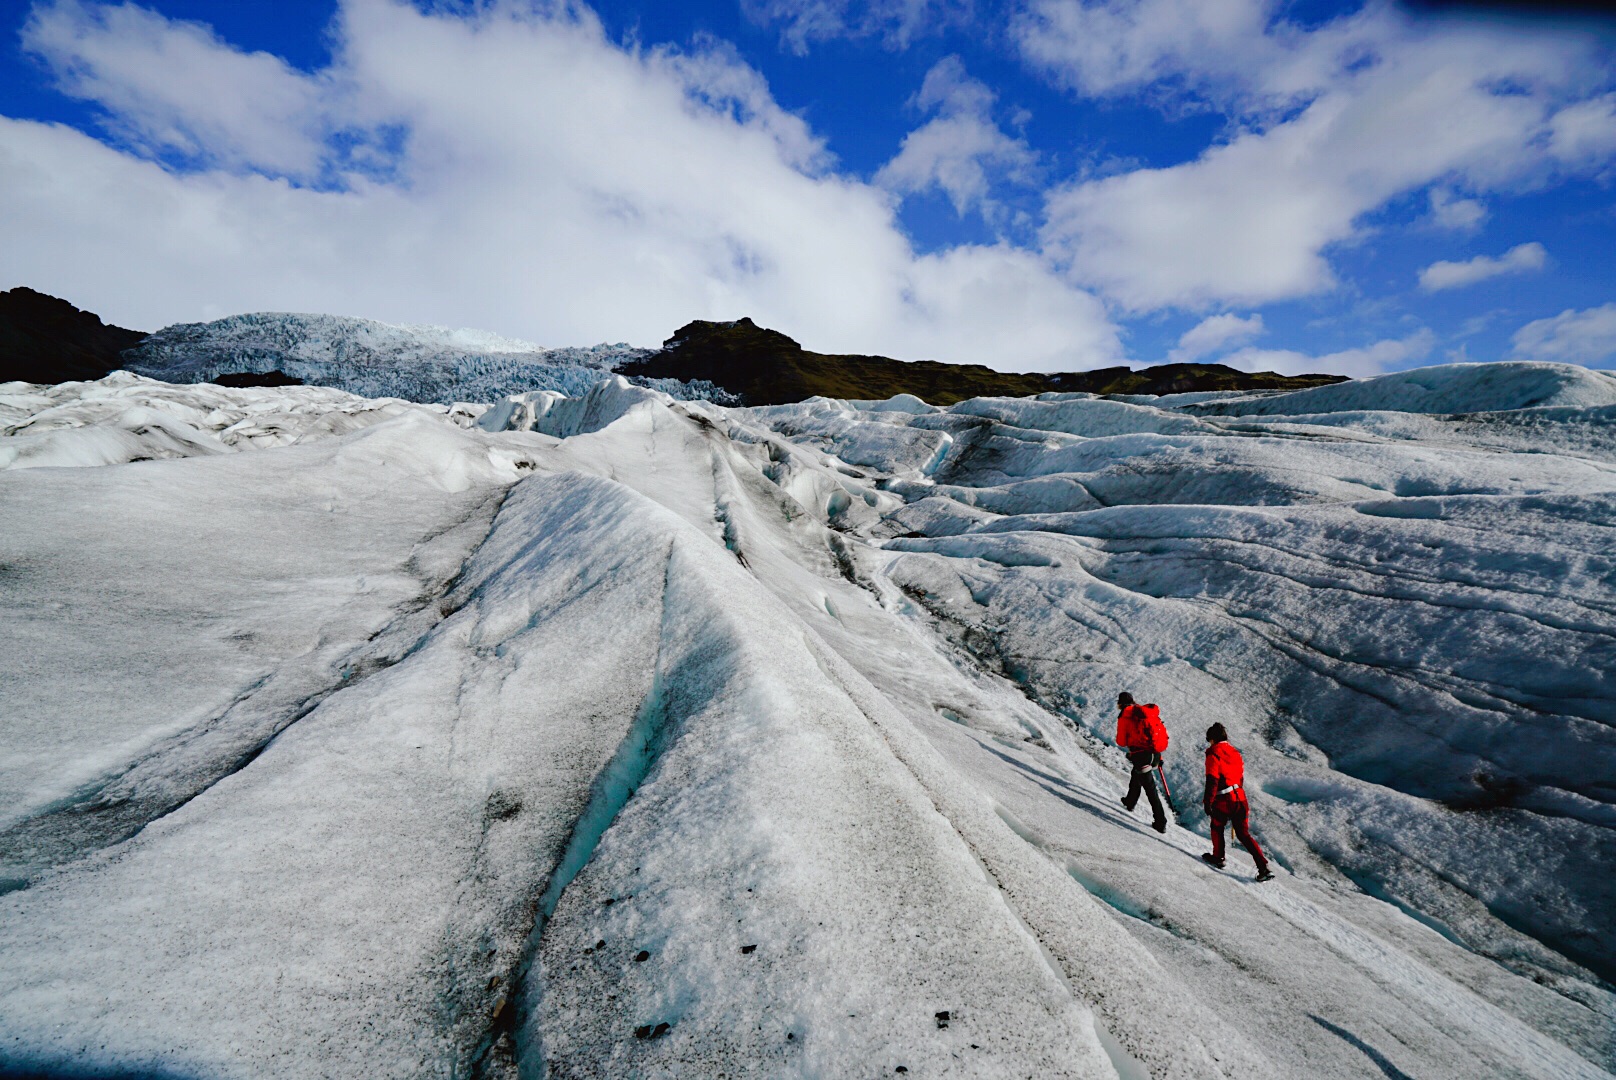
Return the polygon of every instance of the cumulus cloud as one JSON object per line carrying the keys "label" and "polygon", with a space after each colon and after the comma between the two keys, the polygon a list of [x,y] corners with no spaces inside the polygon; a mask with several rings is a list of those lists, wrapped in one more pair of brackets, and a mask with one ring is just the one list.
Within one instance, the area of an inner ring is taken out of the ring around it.
{"label": "cumulus cloud", "polygon": [[974,0],[742,0],[742,8],[749,19],[760,25],[781,24],[781,44],[798,55],[806,55],[811,44],[838,38],[880,37],[887,49],[905,49],[914,38],[971,20]]}
{"label": "cumulus cloud", "polygon": [[1512,336],[1513,356],[1518,359],[1574,363],[1594,367],[1616,367],[1616,302],[1580,311],[1568,309],[1556,316],[1529,322]]}
{"label": "cumulus cloud", "polygon": [[68,1],[33,9],[21,32],[22,46],[45,61],[63,92],[104,105],[113,128],[128,141],[147,151],[171,152],[206,163],[305,177],[317,171],[324,149],[321,95],[327,88],[265,52],[245,53],[231,49],[203,24],[170,20],[134,5],[111,7]]}
{"label": "cumulus cloud", "polygon": [[[1042,242],[1078,282],[1100,289],[1131,310],[1264,303],[1316,293],[1336,284],[1329,248],[1359,237],[1364,216],[1406,193],[1446,181],[1478,193],[1528,185],[1567,163],[1549,152],[1552,124],[1594,80],[1604,79],[1598,47],[1592,40],[1481,23],[1409,20],[1390,6],[1373,5],[1310,31],[1272,18],[1266,5],[1246,0],[1153,0],[1092,2],[1037,0],[1016,26],[1028,62],[1081,93],[1097,96],[1169,86],[1199,94],[1235,121],[1232,135],[1186,164],[1076,180],[1048,193]],[[1454,208],[1454,219],[1475,218],[1479,207]]]}
{"label": "cumulus cloud", "polygon": [[1168,359],[1172,362],[1189,362],[1259,336],[1265,330],[1262,316],[1258,314],[1243,318],[1230,313],[1223,313],[1206,318],[1179,337],[1176,348],[1170,352]]}
{"label": "cumulus cloud", "polygon": [[1028,60],[1065,85],[1087,96],[1100,96],[1188,74],[1200,85],[1229,80],[1257,66],[1271,64],[1282,47],[1266,33],[1271,19],[1266,4],[1252,0],[1034,0],[1011,22],[1012,35]]}
{"label": "cumulus cloud", "polygon": [[1328,373],[1361,378],[1414,366],[1429,356],[1436,342],[1435,336],[1429,329],[1422,329],[1406,338],[1381,340],[1368,346],[1315,356],[1291,350],[1269,350],[1246,348],[1222,358],[1222,362],[1244,371],[1272,371],[1282,374]]}
{"label": "cumulus cloud", "polygon": [[1518,245],[1499,257],[1478,256],[1462,262],[1440,261],[1425,267],[1419,274],[1419,286],[1428,292],[1461,287],[1502,275],[1541,269],[1546,263],[1548,254],[1541,243],[1529,242]]}
{"label": "cumulus cloud", "polygon": [[1486,220],[1487,212],[1485,205],[1478,200],[1460,197],[1446,187],[1436,186],[1428,192],[1430,222],[1440,228],[1463,232],[1475,230]]}
{"label": "cumulus cloud", "polygon": [[[979,362],[1028,370],[1081,368],[1119,361],[1122,347],[1101,302],[1056,275],[1039,255],[1002,246],[969,245],[918,257],[897,225],[889,192],[838,173],[806,123],[776,105],[759,75],[715,42],[688,49],[626,49],[608,40],[591,12],[573,5],[490,4],[465,17],[392,0],[344,0],[338,12],[331,69],[309,75],[280,71],[290,86],[341,86],[341,92],[282,99],[238,125],[228,115],[241,73],[263,64],[196,27],[135,9],[52,3],[36,10],[34,42],[58,70],[95,72],[75,85],[121,122],[146,133],[137,145],[112,145],[67,127],[0,118],[0,278],[58,293],[121,324],[143,328],[252,310],[327,311],[381,319],[481,327],[553,345],[622,340],[652,345],[689,319],[751,316],[820,349]],[[155,159],[166,132],[182,132],[191,165]],[[206,58],[180,72],[164,59],[181,38]],[[349,168],[352,133],[369,142],[382,165]],[[121,37],[126,10],[145,32]]]}
{"label": "cumulus cloud", "polygon": [[1558,159],[1573,166],[1596,167],[1608,162],[1616,153],[1616,93],[1610,93],[1603,96],[1574,104],[1557,112],[1550,121],[1549,151]]}
{"label": "cumulus cloud", "polygon": [[997,206],[989,197],[992,180],[997,177],[1025,183],[1038,157],[1024,140],[1007,135],[990,115],[996,96],[986,85],[968,76],[959,57],[949,56],[938,62],[928,73],[914,104],[937,114],[927,123],[904,137],[899,153],[876,173],[875,183],[903,195],[938,189],[945,192],[960,216],[975,206],[990,217]]}

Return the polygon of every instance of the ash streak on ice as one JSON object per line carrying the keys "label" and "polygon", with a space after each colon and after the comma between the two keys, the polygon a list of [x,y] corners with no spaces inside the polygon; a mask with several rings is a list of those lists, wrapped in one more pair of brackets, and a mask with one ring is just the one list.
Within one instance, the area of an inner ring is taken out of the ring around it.
{"label": "ash streak on ice", "polygon": [[[1616,379],[1560,365],[1453,366],[1281,396],[978,399],[941,411],[914,399],[729,409],[607,381],[574,398],[543,390],[487,405],[417,405],[310,387],[239,390],[113,375],[99,383],[0,387],[0,663],[7,708],[1,735],[0,1066],[221,1076],[702,1075],[1204,1076],[1608,1076],[1616,1057],[1616,788],[1616,544]],[[1287,873],[1265,886],[1200,864],[1199,734],[1221,720],[1245,755],[1258,835]],[[1117,689],[1162,705],[1180,817],[1164,838],[1117,805],[1126,765],[1109,740]],[[386,333],[344,325],[326,330],[402,348]]]}

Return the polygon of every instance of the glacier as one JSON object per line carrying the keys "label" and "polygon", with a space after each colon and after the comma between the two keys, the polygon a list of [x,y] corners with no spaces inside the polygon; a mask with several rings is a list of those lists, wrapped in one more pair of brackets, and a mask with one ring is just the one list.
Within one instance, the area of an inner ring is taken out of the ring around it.
{"label": "glacier", "polygon": [[[655,351],[622,344],[551,348],[485,331],[425,325],[397,325],[344,316],[265,312],[231,316],[206,323],[172,325],[160,330],[124,353],[123,366],[132,373],[174,383],[207,382],[227,373],[281,373],[301,381],[373,398],[394,397],[417,402],[450,405],[457,401],[489,401],[517,393],[547,389],[578,397],[620,365],[642,359]],[[679,399],[701,398],[734,404],[734,397],[709,383],[643,378],[635,381]]]}
{"label": "glacier", "polygon": [[[0,384],[0,861],[0,1069],[32,1075],[305,1076],[1612,1077],[1616,1066],[1616,377],[1562,364],[1447,366],[1287,394],[975,399],[943,410],[912,398],[732,408],[603,377],[425,403],[323,387],[234,388],[120,372],[93,383]],[[1261,885],[1238,847],[1221,873],[1201,863],[1200,733],[1216,720],[1245,755],[1255,830],[1280,873]],[[1120,689],[1161,705],[1176,817],[1163,836],[1118,804],[1127,777],[1111,703]]]}

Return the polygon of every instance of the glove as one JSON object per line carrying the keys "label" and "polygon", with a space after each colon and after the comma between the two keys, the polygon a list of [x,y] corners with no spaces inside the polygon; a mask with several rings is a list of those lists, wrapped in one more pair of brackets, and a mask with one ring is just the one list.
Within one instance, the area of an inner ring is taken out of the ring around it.
{"label": "glove", "polygon": [[1158,752],[1152,752],[1151,766],[1157,768],[1161,767],[1163,762],[1162,755]]}
{"label": "glove", "polygon": [[1203,810],[1209,817],[1211,813],[1211,799],[1203,799]]}

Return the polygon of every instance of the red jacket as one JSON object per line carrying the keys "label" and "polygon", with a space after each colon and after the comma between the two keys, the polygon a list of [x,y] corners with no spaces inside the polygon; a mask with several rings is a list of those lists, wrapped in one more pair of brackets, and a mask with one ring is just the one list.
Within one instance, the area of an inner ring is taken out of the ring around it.
{"label": "red jacket", "polygon": [[[1210,745],[1205,754],[1205,768],[1207,780],[1206,798],[1210,801],[1246,802],[1246,798],[1243,786],[1244,774],[1243,758],[1239,751],[1227,741],[1220,741]],[[1230,786],[1236,786],[1234,791],[1224,792]]]}
{"label": "red jacket", "polygon": [[1124,707],[1119,714],[1116,740],[1118,745],[1132,751],[1152,750],[1159,753],[1165,750],[1168,744],[1168,734],[1160,719],[1158,706],[1151,704],[1142,705],[1134,704]]}

